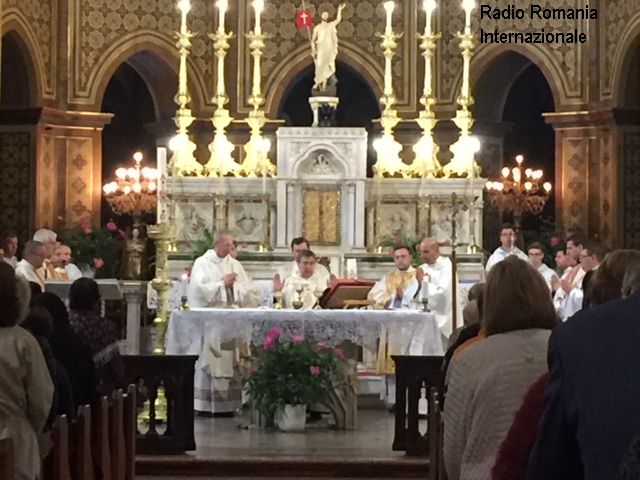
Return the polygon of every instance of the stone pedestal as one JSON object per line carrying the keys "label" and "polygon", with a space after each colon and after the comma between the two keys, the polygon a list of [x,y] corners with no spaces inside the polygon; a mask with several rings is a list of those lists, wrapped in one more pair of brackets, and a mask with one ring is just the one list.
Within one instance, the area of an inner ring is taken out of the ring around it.
{"label": "stone pedestal", "polygon": [[146,296],[147,286],[147,282],[141,281],[130,281],[126,280],[120,282],[121,291],[126,302],[127,306],[126,339],[124,343],[124,349],[123,354],[132,355],[139,355],[141,352],[141,309]]}

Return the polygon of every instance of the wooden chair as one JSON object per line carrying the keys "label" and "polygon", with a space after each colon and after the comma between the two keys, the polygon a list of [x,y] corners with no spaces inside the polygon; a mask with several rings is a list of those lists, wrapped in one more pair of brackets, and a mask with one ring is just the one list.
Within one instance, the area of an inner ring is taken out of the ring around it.
{"label": "wooden chair", "polygon": [[120,389],[113,392],[111,401],[109,405],[109,437],[111,461],[111,480],[125,480],[126,475],[125,454],[125,439],[123,423],[123,412],[124,408],[123,393]]}
{"label": "wooden chair", "polygon": [[109,401],[107,397],[102,397],[99,403],[99,409],[93,416],[93,428],[92,435],[94,463],[96,470],[96,475],[98,479],[105,480],[111,480],[111,466],[110,443],[109,434],[110,430],[109,413]]}
{"label": "wooden chair", "polygon": [[137,398],[136,385],[131,384],[128,388],[127,393],[124,397],[123,414],[123,426],[125,451],[124,455],[125,475],[125,480],[135,480],[135,474],[136,437],[138,432],[137,427]]}
{"label": "wooden chair", "polygon": [[86,405],[78,407],[78,412],[77,419],[70,424],[69,431],[69,449],[70,451],[69,460],[73,473],[74,480],[94,480],[93,463],[91,448],[91,411],[90,406]]}
{"label": "wooden chair", "polygon": [[12,439],[7,438],[0,440],[0,478],[5,479],[13,479],[15,475],[15,453],[14,444]]}

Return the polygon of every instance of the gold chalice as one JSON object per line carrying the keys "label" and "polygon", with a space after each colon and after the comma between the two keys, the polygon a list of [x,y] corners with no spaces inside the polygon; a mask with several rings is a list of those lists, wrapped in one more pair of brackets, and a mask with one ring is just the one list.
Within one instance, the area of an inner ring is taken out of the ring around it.
{"label": "gold chalice", "polygon": [[324,291],[323,291],[318,290],[314,291],[314,296],[315,296],[317,300],[316,305],[320,308],[319,302],[324,292]]}
{"label": "gold chalice", "polygon": [[277,309],[283,309],[282,301],[284,297],[284,292],[280,291],[276,291],[278,292],[274,292],[274,297],[276,300],[276,304],[274,308]]}
{"label": "gold chalice", "polygon": [[298,300],[297,301],[293,301],[292,304],[293,308],[297,310],[301,309],[303,305],[303,302]]}

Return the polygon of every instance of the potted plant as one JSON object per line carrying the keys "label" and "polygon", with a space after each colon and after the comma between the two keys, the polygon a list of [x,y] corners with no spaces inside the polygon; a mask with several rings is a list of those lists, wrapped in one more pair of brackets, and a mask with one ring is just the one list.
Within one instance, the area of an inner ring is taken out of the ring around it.
{"label": "potted plant", "polygon": [[262,346],[254,357],[247,381],[249,394],[257,410],[267,418],[274,418],[280,429],[284,431],[300,431],[305,428],[306,406],[327,401],[329,394],[336,386],[336,377],[340,364],[344,359],[344,353],[339,349],[332,349],[319,342],[315,342],[298,335],[291,336],[290,340],[283,339],[281,329],[274,328],[265,335]]}

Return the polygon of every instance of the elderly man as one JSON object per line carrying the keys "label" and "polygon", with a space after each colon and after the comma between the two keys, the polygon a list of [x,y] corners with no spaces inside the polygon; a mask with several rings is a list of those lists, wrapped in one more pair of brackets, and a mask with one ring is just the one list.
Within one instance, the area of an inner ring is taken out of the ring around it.
{"label": "elderly man", "polygon": [[326,273],[326,269],[322,270],[317,269],[317,259],[315,254],[311,250],[306,250],[299,253],[297,258],[298,270],[286,280],[283,289],[286,308],[292,308],[293,304],[298,298],[297,289],[304,289],[300,296],[300,300],[303,304],[303,308],[312,308],[318,300],[314,292],[323,292],[329,285],[331,281],[331,276]]}
{"label": "elderly man", "polygon": [[[303,237],[296,237],[291,242],[291,250],[292,260],[279,268],[273,279],[274,287],[274,291],[280,291],[284,288],[284,284],[288,278],[298,271],[298,267],[297,258],[299,253],[303,251],[307,251],[311,250],[309,241]],[[329,276],[329,271],[322,264],[316,264],[316,270],[319,274]]]}
{"label": "elderly man", "polygon": [[2,260],[11,265],[15,269],[18,263],[16,255],[18,247],[18,239],[16,234],[7,230],[2,236],[0,240],[0,248],[3,252]]}
{"label": "elderly man", "polygon": [[528,259],[527,255],[515,245],[516,237],[517,236],[515,228],[509,224],[504,224],[501,229],[500,238],[501,245],[495,250],[489,258],[485,266],[487,274],[494,265],[502,261],[511,255],[516,255],[517,257],[527,261]]}
{"label": "elderly man", "polygon": [[17,275],[21,276],[27,280],[27,281],[37,283],[44,292],[44,286],[45,278],[42,274],[42,266],[45,259],[45,247],[41,242],[30,240],[25,245],[23,252],[23,259],[18,262],[15,270]]}
{"label": "elderly man", "polygon": [[53,272],[54,268],[50,266],[50,258],[53,256],[58,245],[56,232],[45,228],[37,230],[33,236],[33,240],[41,243],[44,247],[44,261],[38,272],[45,280],[54,277]]}
{"label": "elderly man", "polygon": [[406,308],[419,308],[423,295],[427,297],[429,308],[434,314],[443,336],[448,338],[452,330],[451,301],[452,277],[452,264],[450,260],[440,255],[439,245],[435,238],[425,238],[418,247],[421,258],[425,263],[416,270],[415,277],[406,290],[403,297],[402,306]]}
{"label": "elderly man", "polygon": [[367,299],[375,301],[378,308],[389,309],[397,309],[401,307],[404,294],[405,291],[415,276],[415,268],[411,266],[412,258],[410,247],[404,245],[394,247],[392,254],[396,269],[385,274],[374,286],[370,291]]}
{"label": "elderly man", "polygon": [[220,231],[215,234],[213,248],[197,259],[193,266],[188,291],[188,304],[193,308],[220,307],[235,305],[242,307],[257,307],[260,296],[259,292],[250,280],[241,264],[229,255],[233,245],[233,237],[228,232]]}
{"label": "elderly man", "polygon": [[534,241],[527,249],[530,264],[541,274],[550,290],[552,289],[552,279],[557,276],[554,271],[543,262],[544,256],[545,255],[544,248],[540,243]]}

